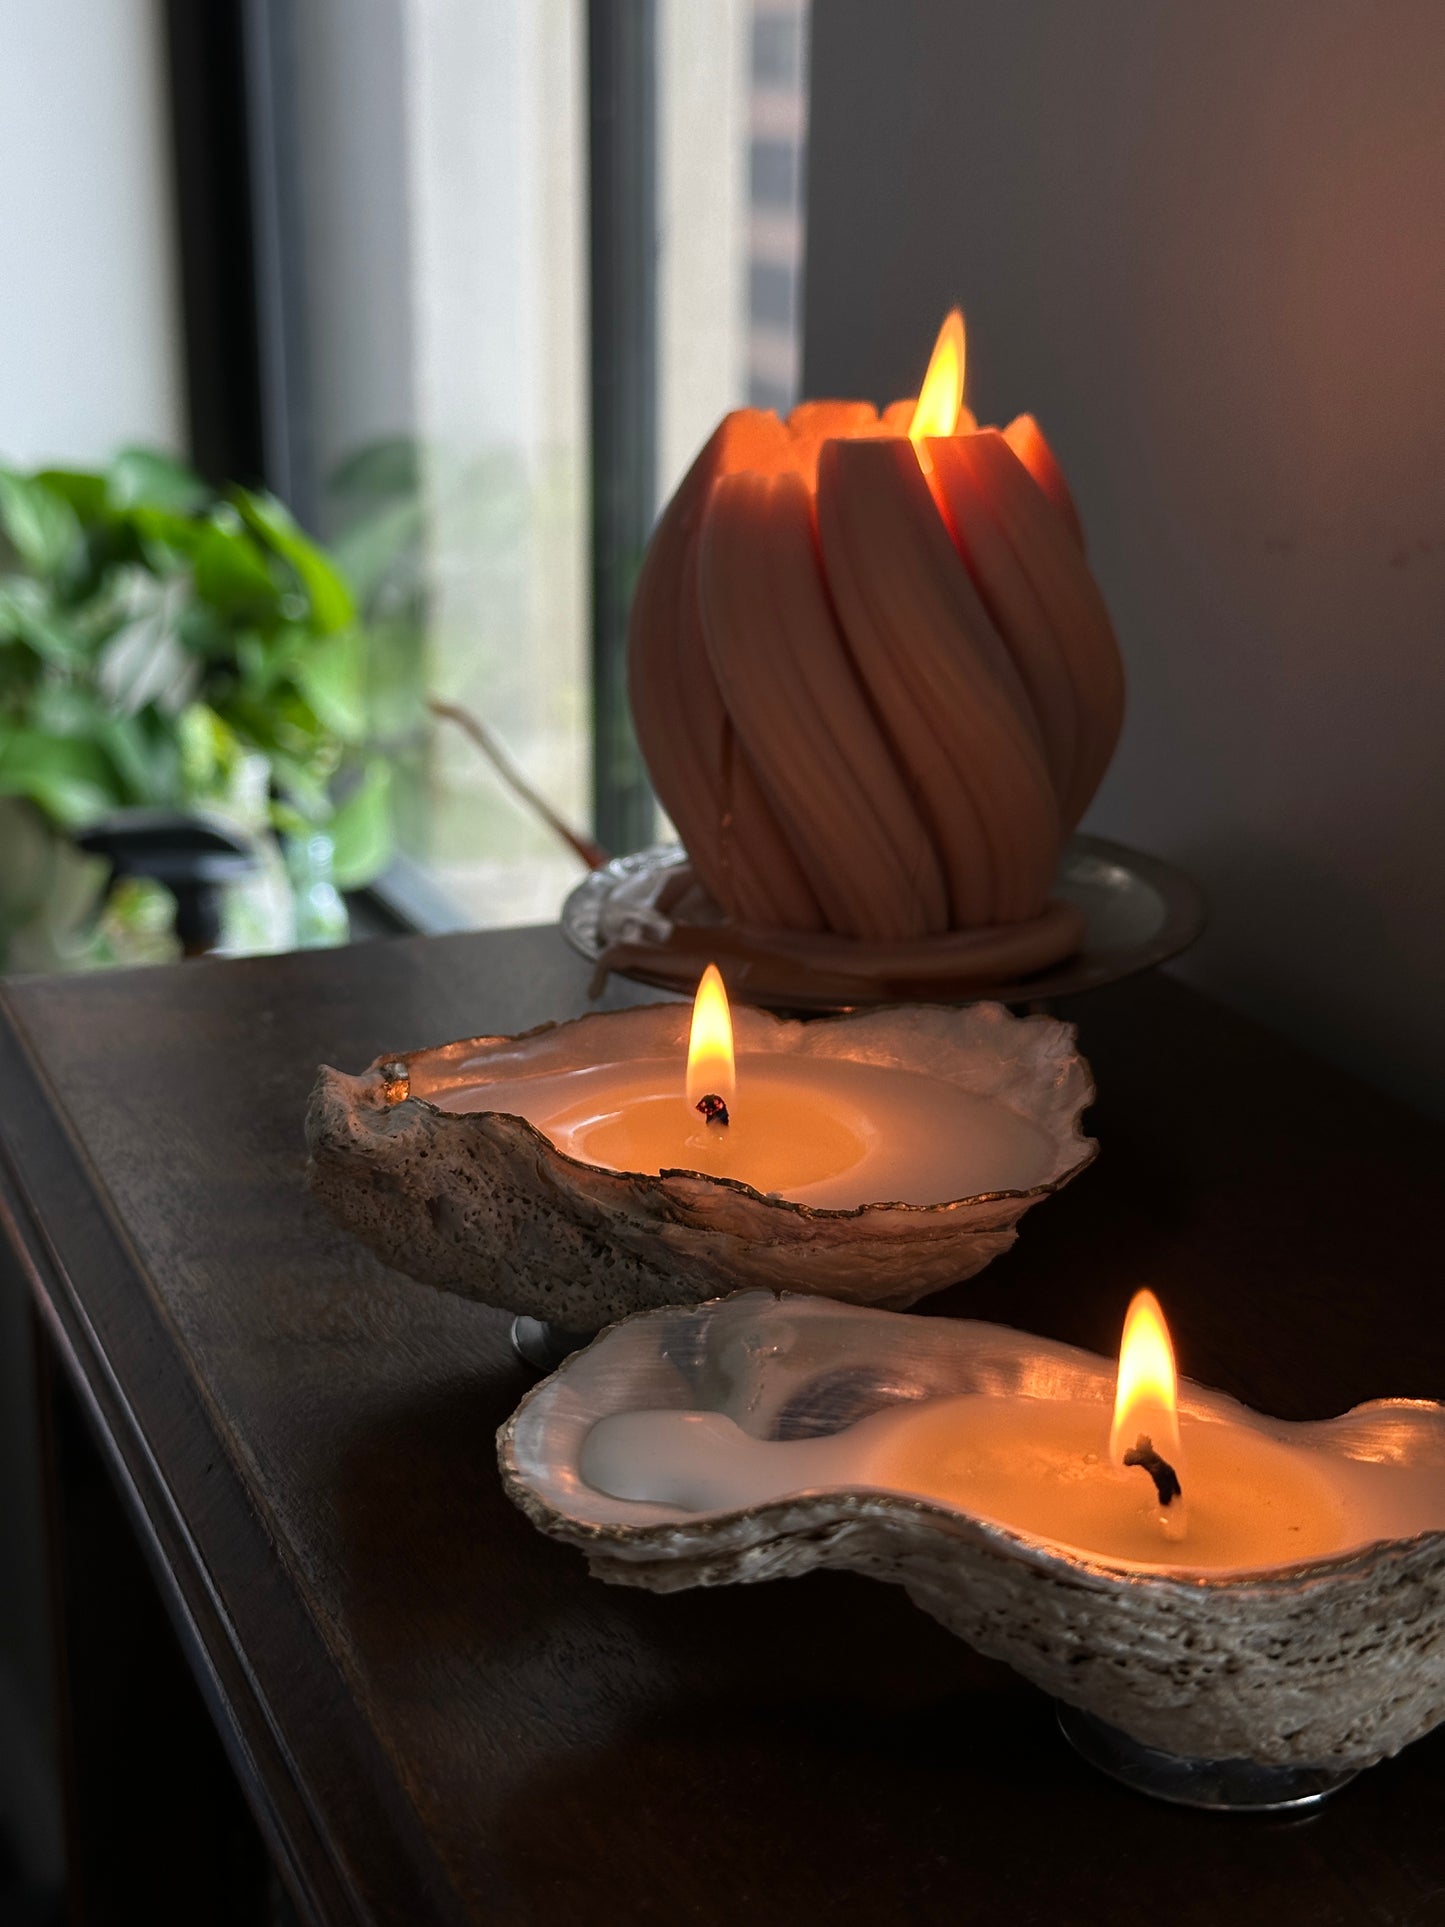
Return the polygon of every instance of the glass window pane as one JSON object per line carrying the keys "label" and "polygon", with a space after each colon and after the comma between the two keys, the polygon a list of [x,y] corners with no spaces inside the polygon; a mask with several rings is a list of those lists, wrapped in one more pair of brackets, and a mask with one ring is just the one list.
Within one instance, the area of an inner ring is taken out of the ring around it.
{"label": "glass window pane", "polygon": [[[555,806],[575,822],[586,817],[589,781],[585,158],[585,19],[581,0],[488,0],[484,5],[408,9],[411,195],[416,248],[412,293],[428,602],[427,688],[485,719]],[[460,732],[444,728],[432,744],[422,818],[412,828],[411,847],[441,885],[478,921],[511,922],[549,918],[575,873],[577,863],[512,797]]]}
{"label": "glass window pane", "polygon": [[659,486],[664,502],[721,416],[743,403],[786,410],[797,397],[803,255],[807,0],[659,0]]}
{"label": "glass window pane", "polygon": [[[588,248],[588,7],[579,0],[297,0],[293,34],[298,261],[290,263],[309,418],[302,438],[321,533],[339,543],[386,640],[402,849],[460,923],[550,919],[579,871],[578,860],[519,804],[459,727],[421,716],[424,697],[461,706],[483,721],[565,818],[588,831],[592,768]],[[655,0],[656,488],[664,500],[724,411],[747,400],[786,406],[796,385],[805,86],[803,0]]]}

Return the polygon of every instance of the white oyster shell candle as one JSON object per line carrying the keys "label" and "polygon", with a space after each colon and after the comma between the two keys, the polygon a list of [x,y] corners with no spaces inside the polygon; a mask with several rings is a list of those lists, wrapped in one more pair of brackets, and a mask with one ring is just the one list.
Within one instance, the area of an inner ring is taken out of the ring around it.
{"label": "white oyster shell candle", "polygon": [[[1385,1399],[1319,1424],[1274,1421],[1185,1381],[1178,1391],[1186,1527],[1176,1540],[1147,1467],[1109,1462],[1117,1383],[1114,1362],[998,1327],[750,1293],[633,1319],[604,1336],[526,1398],[498,1441],[508,1492],[541,1529],[582,1549],[599,1577],[661,1590],[841,1566],[900,1582],[916,1602],[979,1649],[1146,1746],[1199,1759],[1355,1769],[1395,1752],[1445,1718],[1445,1408]],[[1125,1423],[1149,1423],[1146,1398]],[[1077,1425],[1093,1413],[1092,1448]],[[1076,1479],[1066,1462],[1082,1446]]]}
{"label": "white oyster shell candle", "polygon": [[687,1094],[690,1011],[671,1003],[587,1017],[515,1038],[477,1039],[379,1062],[359,1079],[323,1067],[308,1115],[311,1184],[341,1222],[409,1274],[571,1330],[587,1331],[644,1306],[703,1300],[741,1284],[816,1291],[861,1302],[902,1304],[971,1275],[1013,1242],[1022,1212],[1081,1170],[1096,1150],[1079,1126],[1093,1089],[1071,1027],[1045,1017],[1015,1018],[1000,1006],[900,1007],[805,1024],[739,1009],[726,1127],[705,1123]]}

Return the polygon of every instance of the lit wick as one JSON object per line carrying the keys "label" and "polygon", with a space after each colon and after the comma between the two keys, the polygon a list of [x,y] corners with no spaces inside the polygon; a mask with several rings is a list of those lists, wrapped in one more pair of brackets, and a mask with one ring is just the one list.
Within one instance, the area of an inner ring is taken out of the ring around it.
{"label": "lit wick", "polygon": [[716,964],[709,964],[700,979],[690,1025],[685,1098],[710,1127],[726,1128],[730,1121],[729,1107],[735,1096],[736,1074],[731,1017],[724,985]]}
{"label": "lit wick", "polygon": [[1138,1291],[1130,1303],[1122,1338],[1109,1450],[1110,1459],[1116,1468],[1141,1468],[1151,1477],[1157,1496],[1156,1522],[1166,1540],[1178,1542],[1185,1536],[1188,1509],[1182,1495],[1182,1445],[1178,1416],[1177,1376],[1172,1343],[1161,1309],[1152,1291]]}
{"label": "lit wick", "polygon": [[1182,1487],[1175,1468],[1155,1450],[1149,1435],[1140,1434],[1134,1447],[1123,1455],[1123,1464],[1127,1467],[1138,1466],[1145,1470],[1153,1481],[1161,1508],[1167,1508],[1175,1498],[1182,1498]]}

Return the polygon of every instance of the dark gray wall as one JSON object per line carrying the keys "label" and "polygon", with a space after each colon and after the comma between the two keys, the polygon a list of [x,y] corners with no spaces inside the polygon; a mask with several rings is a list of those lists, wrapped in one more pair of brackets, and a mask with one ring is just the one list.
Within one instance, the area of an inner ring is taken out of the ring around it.
{"label": "dark gray wall", "polygon": [[1181,974],[1429,1107],[1445,1110],[1445,905],[1440,848],[1445,819],[1445,146],[1445,10],[1437,0],[1211,0],[1207,7],[1134,0],[1012,0],[1008,6],[915,0],[824,0],[814,6],[805,391],[882,396],[911,391],[944,308],[960,299],[970,326],[969,398],[984,420],[1036,412],[1071,476],[1129,666],[1131,705],[1124,741],[1089,825],[1179,859],[1207,885],[1215,920]]}

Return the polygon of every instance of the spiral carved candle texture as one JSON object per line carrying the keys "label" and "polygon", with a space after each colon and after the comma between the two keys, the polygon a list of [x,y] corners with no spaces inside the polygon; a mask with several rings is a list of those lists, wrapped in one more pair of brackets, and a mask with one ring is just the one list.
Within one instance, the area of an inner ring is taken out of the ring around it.
{"label": "spiral carved candle texture", "polygon": [[630,692],[636,731],[659,798],[676,825],[697,878],[726,915],[731,941],[712,949],[805,974],[810,969],[939,990],[1042,970],[1079,947],[1081,913],[1050,897],[1062,846],[1092,797],[1116,744],[1123,713],[1123,671],[1109,617],[1085,559],[1079,519],[1058,465],[1032,417],[981,430],[962,405],[963,324],[950,315],[918,403],[807,402],[787,418],[749,408],[726,416],[663,513],[644,560],[631,617]]}

